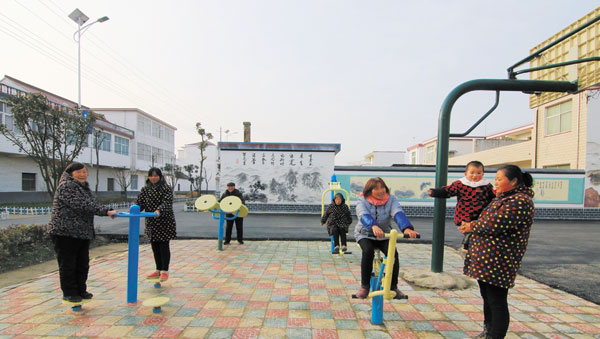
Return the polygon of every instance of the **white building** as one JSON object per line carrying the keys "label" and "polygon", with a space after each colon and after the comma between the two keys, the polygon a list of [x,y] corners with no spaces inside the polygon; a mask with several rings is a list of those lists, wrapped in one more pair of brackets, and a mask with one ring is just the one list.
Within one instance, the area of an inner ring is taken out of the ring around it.
{"label": "white building", "polygon": [[[204,153],[205,159],[203,166],[205,174],[204,175],[208,182],[208,189],[205,182],[202,183],[202,191],[207,190],[212,191],[216,190],[217,168],[218,150],[215,144],[209,141]],[[183,167],[190,164],[200,166],[201,154],[199,147],[201,142],[196,143],[186,144],[177,150],[177,155],[176,164],[180,166],[183,173],[185,174]],[[177,184],[176,191],[191,191],[190,187],[191,183],[187,180],[182,180],[180,179]]]}
{"label": "white building", "polygon": [[[118,178],[124,174],[128,177],[130,184],[126,191],[139,191],[143,185],[147,171],[153,165],[161,168],[166,163],[174,163],[174,127],[140,110],[134,109],[92,109],[96,112],[103,114],[106,120],[98,119],[94,125],[94,130],[101,133],[104,139],[100,146],[97,158],[94,146],[94,134],[88,136],[87,145],[75,160],[88,165],[90,186],[94,191],[98,182],[98,192],[122,192]],[[0,200],[16,200],[29,201],[49,199],[43,179],[36,163],[0,134],[0,182]],[[6,75],[0,82],[0,123],[9,126],[13,126],[13,119],[9,108],[5,103],[6,97],[24,92],[42,93],[53,105],[76,108],[77,103],[23,82]],[[96,168],[99,168],[97,181],[96,179]],[[81,109],[90,109],[83,105]]]}
{"label": "white building", "polygon": [[406,163],[405,157],[407,153],[404,151],[373,151],[365,156],[365,161],[364,165],[369,166],[389,166],[402,164]]}

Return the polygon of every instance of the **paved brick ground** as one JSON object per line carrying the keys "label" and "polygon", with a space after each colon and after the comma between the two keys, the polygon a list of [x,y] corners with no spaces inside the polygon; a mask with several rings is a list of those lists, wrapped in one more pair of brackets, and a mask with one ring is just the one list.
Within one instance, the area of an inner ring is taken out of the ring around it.
{"label": "paved brick ground", "polygon": [[[0,289],[0,338],[222,338],[464,338],[480,333],[483,315],[480,294],[475,287],[460,291],[434,290],[412,287],[402,280],[400,288],[411,297],[408,301],[384,302],[384,326],[372,325],[370,321],[371,302],[349,298],[358,288],[360,276],[360,253],[353,248],[354,253],[343,257],[329,254],[329,243],[298,241],[259,241],[227,246],[224,251],[216,251],[216,240],[182,240],[172,242],[172,262],[170,278],[159,290],[140,279],[137,305],[126,304],[127,253],[116,253],[92,261],[88,288],[95,296],[92,302],[85,305],[82,312],[73,313],[70,308],[62,305],[57,273],[40,277],[28,283]],[[509,292],[511,323],[508,338],[600,338],[600,306],[577,297],[519,276],[516,288]],[[429,269],[431,254],[431,244],[398,244],[402,267]],[[144,276],[154,269],[150,246],[143,244],[140,248],[140,277]],[[160,314],[155,314],[140,302],[155,296],[167,296],[171,299]],[[461,271],[462,257],[450,247],[445,252],[445,271]]]}

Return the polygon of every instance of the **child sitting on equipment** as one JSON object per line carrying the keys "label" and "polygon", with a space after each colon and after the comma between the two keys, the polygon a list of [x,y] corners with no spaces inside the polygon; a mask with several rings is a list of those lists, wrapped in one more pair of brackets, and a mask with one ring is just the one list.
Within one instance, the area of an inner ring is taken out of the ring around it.
{"label": "child sitting on equipment", "polygon": [[340,247],[340,242],[339,238],[341,237],[341,248],[345,253],[347,250],[346,233],[348,233],[349,226],[352,222],[351,212],[348,206],[345,202],[344,196],[340,193],[336,193],[334,200],[329,206],[321,219],[321,226],[326,223],[328,234],[334,238],[334,246],[335,244],[334,252],[339,252]]}
{"label": "child sitting on equipment", "polygon": [[[469,222],[477,219],[482,211],[491,201],[495,196],[492,185],[488,180],[483,178],[484,172],[484,165],[478,161],[470,161],[466,167],[465,176],[448,186],[428,190],[428,194],[433,197],[442,198],[447,198],[457,196],[457,203],[455,207],[454,217],[454,221],[457,227],[461,226],[465,222]],[[463,251],[467,251],[469,247],[469,241],[472,233],[465,233],[463,241]]]}

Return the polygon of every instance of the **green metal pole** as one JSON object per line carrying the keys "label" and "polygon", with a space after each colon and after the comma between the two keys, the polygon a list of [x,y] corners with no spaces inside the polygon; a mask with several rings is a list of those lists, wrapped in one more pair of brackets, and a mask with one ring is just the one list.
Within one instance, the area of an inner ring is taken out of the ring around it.
{"label": "green metal pole", "polygon": [[[554,81],[524,80],[504,79],[479,79],[466,82],[458,86],[451,91],[443,102],[440,112],[438,124],[438,132],[436,166],[436,180],[435,187],[447,186],[449,135],[451,110],[455,102],[464,94],[475,90],[498,91],[548,92],[573,92],[577,91],[577,84],[568,82]],[[445,229],[445,217],[446,203],[445,199],[435,198],[432,241],[432,248],[431,271],[435,273],[443,272],[443,264]]]}

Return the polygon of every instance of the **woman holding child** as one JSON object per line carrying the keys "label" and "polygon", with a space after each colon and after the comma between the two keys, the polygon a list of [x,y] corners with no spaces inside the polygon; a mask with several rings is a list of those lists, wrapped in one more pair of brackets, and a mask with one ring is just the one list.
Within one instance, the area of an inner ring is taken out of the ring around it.
{"label": "woman holding child", "polygon": [[463,233],[472,232],[471,243],[465,258],[464,274],[478,281],[484,305],[484,330],[477,338],[496,339],[501,339],[505,337],[509,326],[510,317],[507,302],[508,289],[514,287],[516,276],[527,247],[534,214],[533,192],[531,188],[533,184],[532,176],[515,165],[504,165],[498,169],[495,179],[496,197],[481,213],[478,219],[471,222],[463,222],[459,229]]}
{"label": "woman holding child", "polygon": [[[415,230],[403,211],[398,201],[395,196],[389,194],[389,188],[381,178],[372,178],[367,181],[356,206],[356,211],[359,221],[355,228],[355,239],[362,249],[361,272],[361,289],[356,293],[356,297],[363,299],[367,297],[369,293],[374,254],[376,248],[387,254],[388,251],[389,240],[384,237],[385,233],[389,233],[392,229],[391,224],[393,219],[404,234],[411,238],[416,238],[419,233],[414,231]],[[392,276],[391,286],[391,290],[396,293],[394,299],[407,299],[408,297],[397,288],[399,270],[398,255],[396,250]]]}

